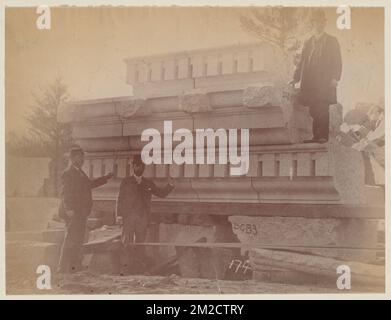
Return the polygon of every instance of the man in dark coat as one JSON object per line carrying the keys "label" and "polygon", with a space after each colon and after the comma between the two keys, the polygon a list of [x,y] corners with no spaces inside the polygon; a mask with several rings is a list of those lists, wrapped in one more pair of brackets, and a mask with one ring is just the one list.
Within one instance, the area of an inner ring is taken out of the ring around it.
{"label": "man in dark coat", "polygon": [[123,228],[122,229],[122,246],[121,269],[125,271],[129,271],[131,266],[135,267],[135,261],[141,262],[145,261],[145,248],[141,247],[133,248],[132,244],[137,243],[144,242],[147,234],[147,230],[150,220],[150,216],[151,196],[154,195],[162,198],[167,196],[171,192],[174,187],[170,178],[168,178],[168,184],[163,187],[156,186],[154,182],[142,176],[145,169],[145,165],[142,161],[140,156],[136,155],[133,159],[133,176],[127,177],[122,180],[117,201],[116,211],[117,217],[122,217]]}
{"label": "man in dark coat", "polygon": [[62,188],[61,201],[59,215],[66,223],[66,232],[61,251],[58,272],[65,273],[78,270],[81,264],[81,259],[80,254],[85,235],[86,222],[92,207],[92,196],[91,189],[105,184],[113,175],[110,173],[97,179],[90,179],[81,168],[84,162],[84,151],[79,147],[75,147],[70,150],[70,157],[71,165],[62,173]]}
{"label": "man in dark coat", "polygon": [[294,85],[300,81],[300,88],[299,101],[304,105],[309,107],[310,113],[313,120],[313,141],[324,143],[329,139],[329,105],[337,103],[336,88],[341,76],[342,66],[340,47],[337,38],[334,37],[324,32],[326,24],[326,17],[324,11],[320,9],[316,9],[312,14],[312,23],[315,33],[304,44],[299,62],[294,73],[293,80],[289,83]]}

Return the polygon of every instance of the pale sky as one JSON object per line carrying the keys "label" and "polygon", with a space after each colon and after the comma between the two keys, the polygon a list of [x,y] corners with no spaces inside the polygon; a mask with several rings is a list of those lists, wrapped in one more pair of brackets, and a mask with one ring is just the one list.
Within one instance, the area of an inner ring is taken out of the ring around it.
{"label": "pale sky", "polygon": [[[242,30],[238,18],[240,13],[249,14],[249,10],[242,8],[160,8],[155,7],[137,8],[57,8],[51,10],[52,30],[38,30],[35,23],[38,16],[33,8],[6,8],[6,68],[5,72],[6,124],[6,131],[23,132],[26,125],[22,117],[33,103],[32,92],[36,93],[60,75],[68,86],[71,98],[77,100],[132,95],[131,87],[125,84],[125,65],[122,59],[129,57],[196,49],[252,42],[259,40]],[[352,10],[352,30],[338,30],[335,25],[336,13],[333,7],[327,10],[329,24],[327,30],[330,34],[337,36],[341,46],[343,61],[343,73],[339,88],[339,100],[344,107],[345,111],[353,107],[358,102],[376,102],[384,96],[384,22],[382,9],[356,8]]]}

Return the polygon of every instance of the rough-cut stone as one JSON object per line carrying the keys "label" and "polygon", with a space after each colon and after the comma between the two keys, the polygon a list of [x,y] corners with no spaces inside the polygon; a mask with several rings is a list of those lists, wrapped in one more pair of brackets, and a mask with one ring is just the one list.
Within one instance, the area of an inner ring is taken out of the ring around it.
{"label": "rough-cut stone", "polygon": [[342,250],[334,247],[344,247],[349,248],[353,247],[362,248],[375,248],[377,244],[377,232],[378,220],[348,218],[340,219],[321,218],[259,217],[232,216],[228,218],[232,225],[233,231],[242,243],[246,243],[280,247],[300,247],[304,246],[301,250],[336,258],[370,262],[376,260],[376,252],[373,250]]}
{"label": "rough-cut stone", "polygon": [[88,233],[88,241],[90,242],[99,239],[105,239],[111,238],[114,236],[120,235],[121,233],[121,231],[120,226],[104,226],[98,229],[92,230]]}
{"label": "rough-cut stone", "polygon": [[86,226],[88,230],[91,230],[100,228],[103,224],[101,219],[99,218],[88,218],[87,220],[87,224]]}
{"label": "rough-cut stone", "polygon": [[[201,238],[205,238],[207,242],[214,242],[214,228],[211,226],[197,226],[193,225],[171,224],[165,224],[161,223],[159,227],[159,241],[165,243],[163,242],[178,243],[190,243],[195,242]],[[166,257],[174,255],[175,251],[174,247],[162,246],[160,249],[160,255]]]}
{"label": "rough-cut stone", "polygon": [[317,276],[299,271],[280,268],[273,266],[265,264],[257,264],[256,265],[254,261],[252,265],[253,269],[253,280],[264,282],[277,283],[287,284],[306,285],[325,285],[330,284],[330,279],[323,276]]}
{"label": "rough-cut stone", "polygon": [[329,110],[330,121],[329,124],[329,133],[331,137],[333,137],[337,136],[340,132],[340,127],[343,122],[343,108],[341,104],[337,103],[337,104],[330,105]]}
{"label": "rough-cut stone", "polygon": [[[120,157],[129,158],[143,147],[139,134],[146,128],[154,128],[163,132],[163,120],[172,119],[173,129],[186,128],[193,132],[197,128],[248,128],[250,132],[250,171],[246,177],[229,177],[224,166],[202,165],[187,165],[183,167],[148,166],[145,175],[156,180],[165,178],[169,173],[177,178],[176,189],[165,200],[158,200],[161,206],[180,214],[177,221],[184,224],[160,224],[159,231],[151,229],[154,237],[158,234],[158,241],[197,241],[201,236],[212,242],[217,232],[215,227],[184,226],[192,222],[188,212],[177,211],[179,200],[189,211],[219,215],[221,210],[235,214],[245,214],[245,210],[232,212],[232,202],[241,203],[246,210],[251,203],[259,205],[274,203],[283,206],[287,203],[324,205],[322,210],[314,209],[314,214],[327,211],[324,206],[338,204],[366,204],[376,196],[364,188],[364,171],[361,154],[336,146],[333,140],[328,144],[298,144],[312,138],[312,121],[307,108],[297,103],[297,89],[283,85],[281,75],[277,73],[279,57],[264,45],[259,44],[236,51],[229,49],[214,49],[212,54],[208,51],[184,53],[178,57],[177,70],[172,56],[164,56],[164,76],[160,62],[153,65],[152,80],[146,77],[145,60],[137,60],[140,65],[138,82],[134,83],[136,70],[132,67],[133,62],[128,62],[128,81],[133,84],[135,97],[123,99],[104,99],[77,104],[72,122],[74,139],[89,143],[95,152],[88,155],[94,176],[101,175],[103,163],[111,165],[112,159],[118,156],[113,150],[122,150]],[[255,222],[239,223],[234,230],[239,239],[256,243],[285,244],[305,244],[342,245],[347,243],[372,245],[372,238],[375,230],[374,221],[354,219],[330,219],[326,216],[319,219],[265,217]],[[94,198],[103,201],[114,200],[118,194],[120,179],[113,179],[109,183],[93,191]],[[331,136],[337,130],[341,117],[341,105],[330,106],[330,126]],[[307,249],[312,252],[347,258],[357,254],[327,249]],[[159,248],[159,255],[173,254],[174,248]],[[189,61],[180,60],[189,55],[192,60],[193,72],[186,71]],[[128,170],[123,160],[118,166],[122,177]],[[212,213],[204,208],[205,202],[209,206],[220,205],[219,209]],[[370,253],[363,251],[354,258],[368,260]],[[216,53],[221,54],[222,60],[217,62]],[[260,210],[253,214],[265,214]],[[306,215],[311,216],[307,208]]]}
{"label": "rough-cut stone", "polygon": [[185,93],[179,97],[179,109],[181,110],[189,113],[204,112],[212,111],[212,108],[210,104],[210,100],[208,94],[207,94],[203,91],[197,90],[193,90],[195,91],[190,91]]}
{"label": "rough-cut stone", "polygon": [[363,158],[361,153],[349,147],[345,147],[334,140],[329,141],[329,151],[331,155],[332,167],[331,168],[335,186],[339,193],[341,198],[341,203],[345,203],[366,204],[365,189],[365,172]]}
{"label": "rough-cut stone", "polygon": [[352,280],[352,284],[354,285],[358,282],[364,282],[371,285],[385,285],[385,270],[384,266],[374,265],[350,261],[344,261],[331,258],[286,251],[281,251],[261,249],[254,249],[250,251],[250,262],[256,273],[259,267],[260,266],[264,268],[268,267],[285,269],[297,271],[301,273],[308,274],[318,277],[324,276],[333,279],[333,284],[337,276],[337,269],[342,265],[347,265],[350,269]]}
{"label": "rough-cut stone", "polygon": [[250,108],[254,107],[275,106],[280,106],[279,90],[272,85],[268,84],[263,85],[265,86],[260,86],[256,87],[254,86],[246,88],[243,93],[243,106]]}
{"label": "rough-cut stone", "polygon": [[150,109],[145,107],[145,99],[140,99],[137,98],[127,101],[118,102],[116,106],[116,111],[120,116],[123,119],[127,119],[131,118],[137,114],[139,116],[143,116],[148,115],[151,113]]}
{"label": "rough-cut stone", "polygon": [[197,248],[187,247],[176,247],[176,254],[178,257],[178,263],[180,272],[182,277],[189,278],[201,278],[201,263],[199,251],[201,251]]}
{"label": "rough-cut stone", "polygon": [[233,259],[233,254],[232,250],[228,249],[193,248],[177,248],[178,259],[180,271],[183,277],[195,278],[224,279],[225,273],[228,267],[229,263]]}
{"label": "rough-cut stone", "polygon": [[[234,253],[231,249],[215,248],[180,247],[176,247],[176,252],[178,259],[179,269],[183,277],[192,278],[224,279],[225,273],[231,260],[234,258]],[[205,240],[205,238],[201,238],[200,240]]]}

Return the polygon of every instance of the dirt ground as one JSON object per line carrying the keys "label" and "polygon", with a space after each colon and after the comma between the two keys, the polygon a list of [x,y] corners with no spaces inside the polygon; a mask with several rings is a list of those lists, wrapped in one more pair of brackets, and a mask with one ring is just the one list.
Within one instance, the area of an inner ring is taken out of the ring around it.
{"label": "dirt ground", "polygon": [[326,287],[303,285],[296,285],[277,283],[267,283],[254,280],[236,281],[182,278],[176,275],[172,275],[167,277],[157,276],[136,276],[104,275],[84,271],[73,274],[63,275],[54,274],[52,280],[51,285],[52,289],[48,290],[38,290],[36,287],[36,277],[28,277],[25,275],[15,275],[9,274],[7,277],[7,294],[12,295],[41,294],[89,294],[96,295],[107,294],[111,295],[122,294],[254,294],[293,293],[297,294],[310,293],[335,293],[384,292],[384,288],[368,287],[354,287],[350,290],[339,291],[334,285]]}

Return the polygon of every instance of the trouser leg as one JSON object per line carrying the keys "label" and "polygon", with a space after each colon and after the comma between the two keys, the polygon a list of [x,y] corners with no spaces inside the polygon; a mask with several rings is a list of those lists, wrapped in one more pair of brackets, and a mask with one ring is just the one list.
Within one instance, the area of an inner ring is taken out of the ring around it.
{"label": "trouser leg", "polygon": [[121,274],[125,274],[131,271],[131,262],[132,264],[131,257],[132,245],[130,244],[123,244],[121,245],[120,256],[120,272]]}
{"label": "trouser leg", "polygon": [[60,256],[59,267],[59,271],[64,272],[76,271],[80,267],[81,263],[81,251],[84,240],[86,223],[86,217],[81,217],[75,216],[67,223],[65,237],[63,242]]}
{"label": "trouser leg", "polygon": [[[146,271],[147,261],[146,262],[145,246],[141,245],[133,245],[130,250],[131,258],[132,271],[137,274],[143,273]],[[143,224],[138,224],[135,229],[134,236],[134,244],[141,243],[145,242],[146,236],[146,226],[141,225]]]}
{"label": "trouser leg", "polygon": [[329,103],[324,101],[312,101],[310,108],[310,114],[313,119],[313,140],[318,141],[321,139],[329,140]]}
{"label": "trouser leg", "polygon": [[134,228],[135,228],[133,220],[129,217],[123,217],[123,221],[121,241],[120,264],[120,270],[121,274],[125,274],[132,271],[132,256],[134,256],[133,252],[134,250],[133,246],[134,236]]}
{"label": "trouser leg", "polygon": [[[147,233],[147,224],[145,223],[143,223],[138,226],[137,227],[135,233],[135,243],[141,243],[145,242],[146,237]],[[145,252],[145,246],[137,246],[136,249],[136,255],[140,260],[144,260],[146,255]]]}

